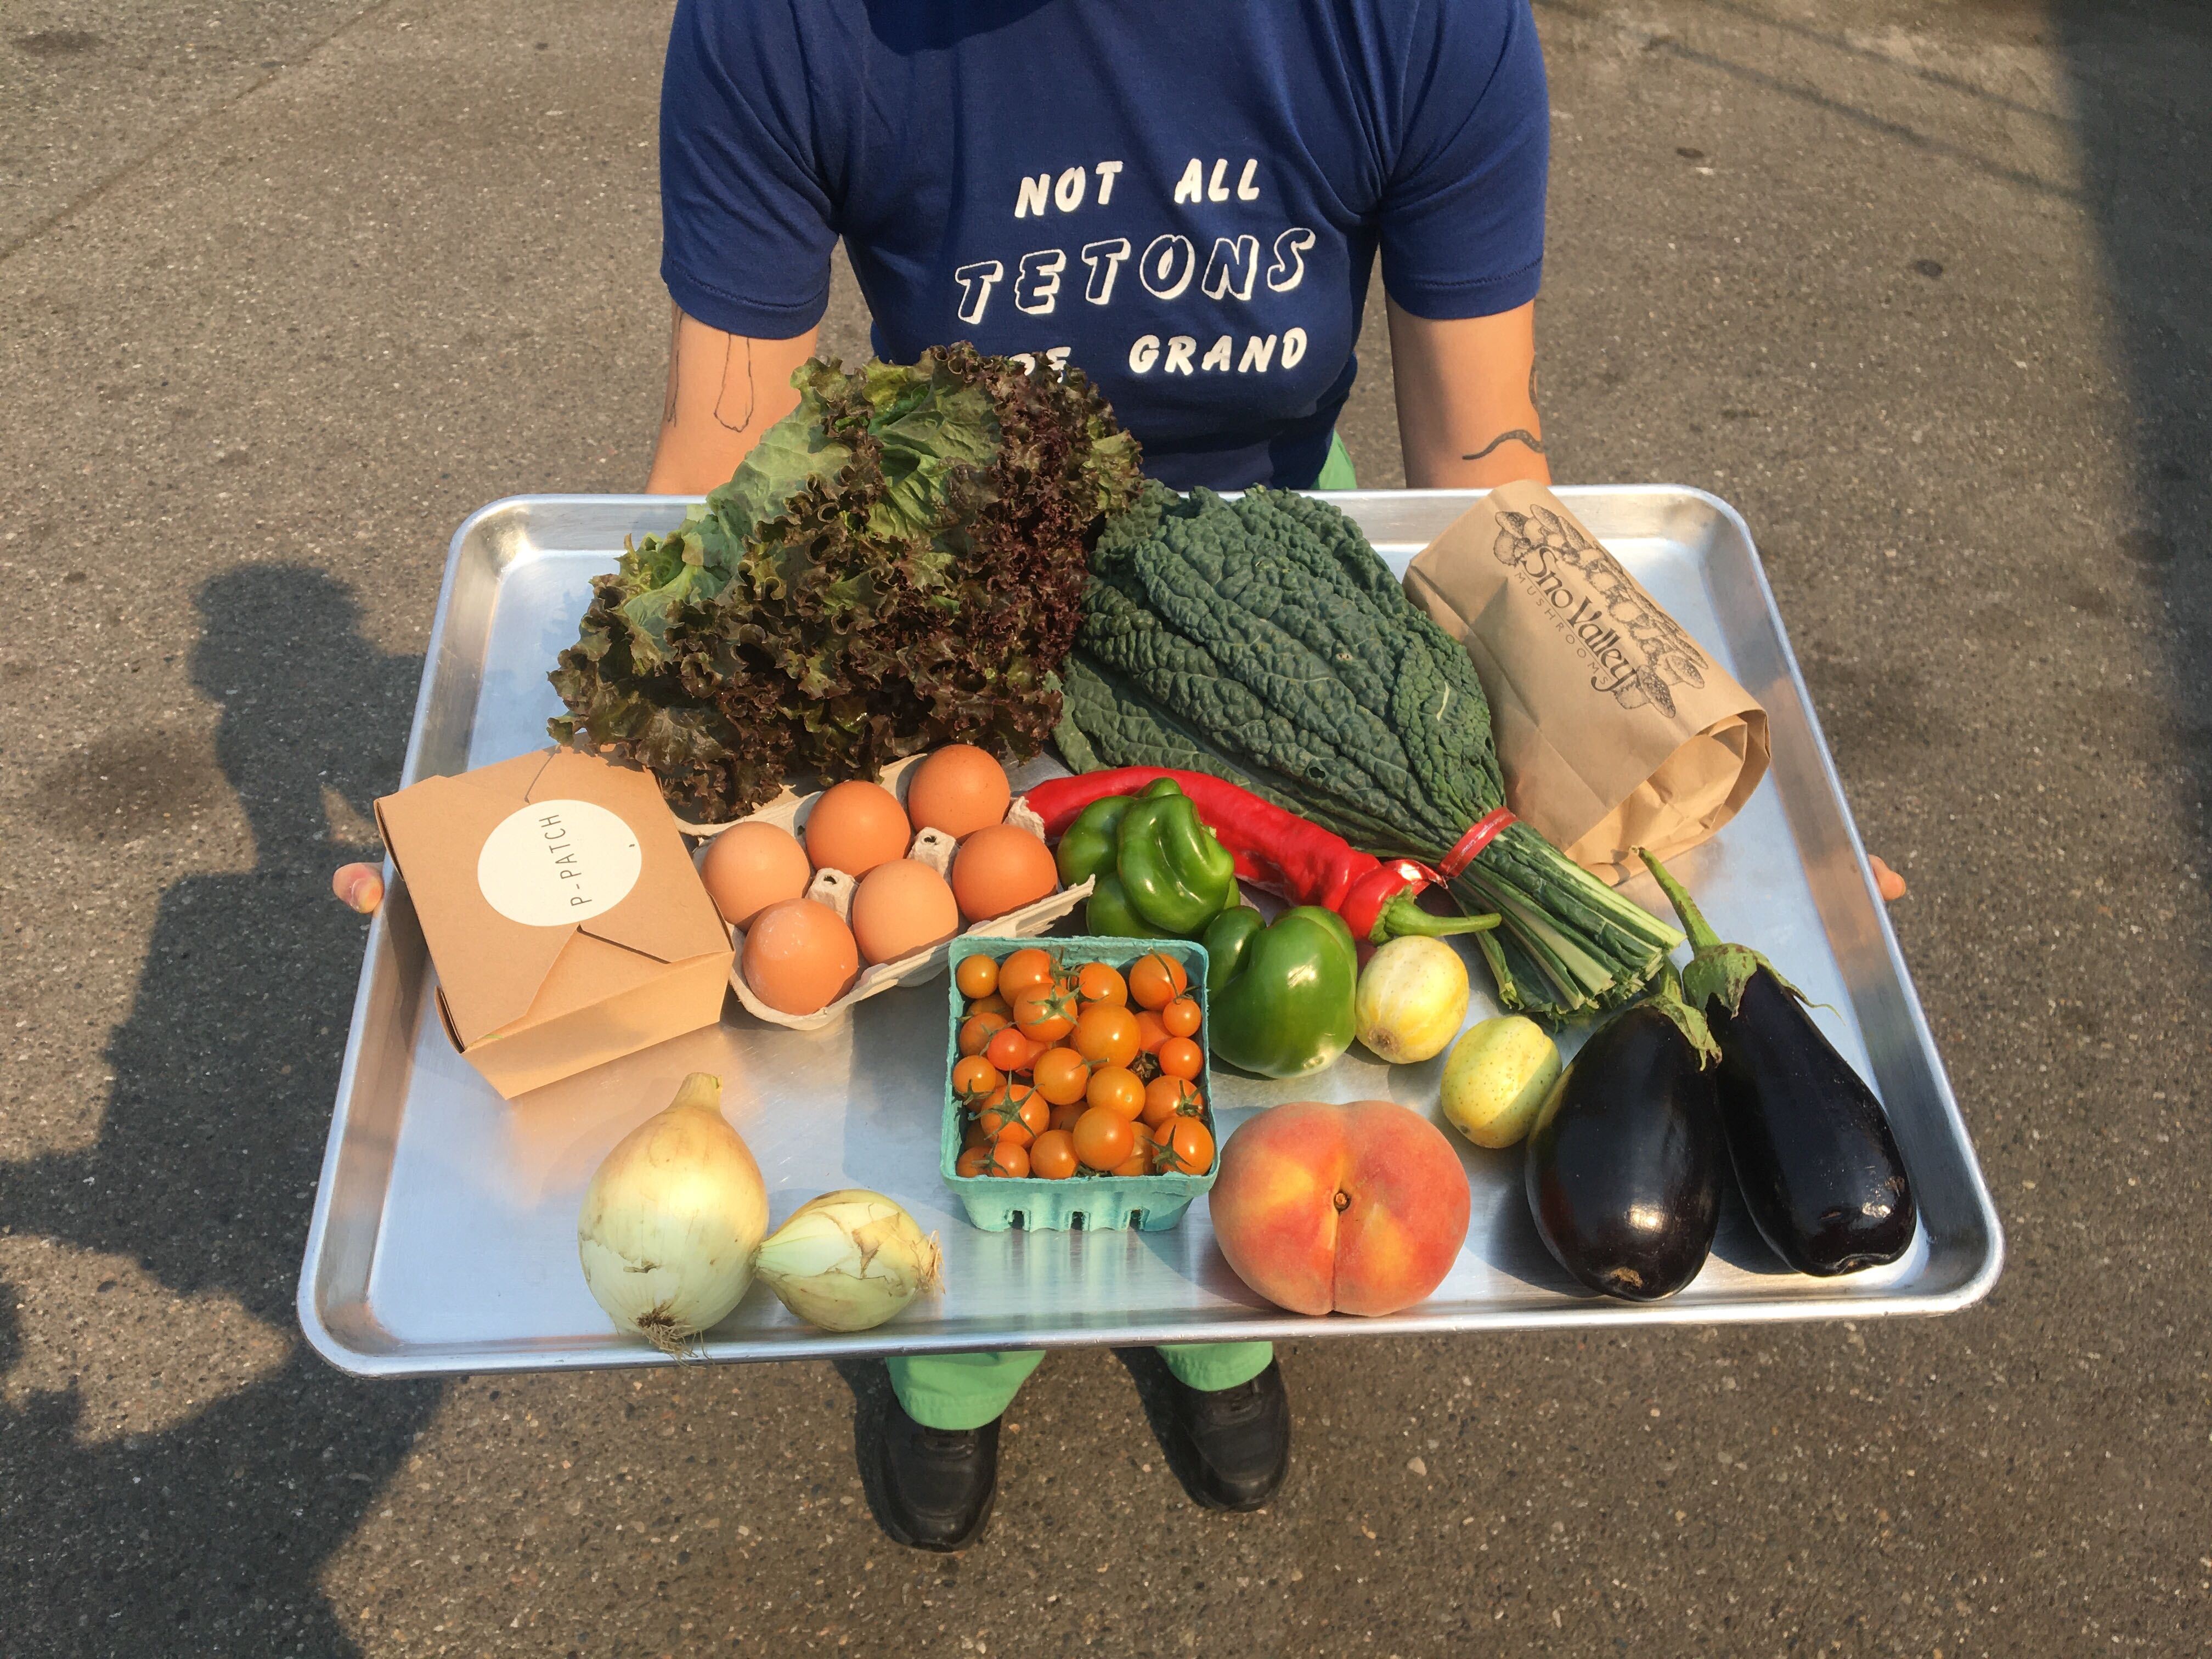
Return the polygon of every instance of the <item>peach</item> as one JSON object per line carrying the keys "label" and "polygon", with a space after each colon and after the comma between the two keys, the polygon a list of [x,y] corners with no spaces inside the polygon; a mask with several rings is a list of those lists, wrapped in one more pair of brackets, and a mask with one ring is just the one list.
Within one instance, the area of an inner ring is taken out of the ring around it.
{"label": "peach", "polygon": [[1244,1122],[1226,1143],[1209,1205],[1217,1240],[1232,1270],[1255,1292],[1293,1312],[1376,1316],[1394,1312],[1425,1298],[1444,1278],[1465,1239],[1471,1208],[1468,1186],[1457,1155],[1447,1137],[1425,1117],[1394,1103],[1370,1100],[1341,1105],[1304,1101],[1276,1106]]}

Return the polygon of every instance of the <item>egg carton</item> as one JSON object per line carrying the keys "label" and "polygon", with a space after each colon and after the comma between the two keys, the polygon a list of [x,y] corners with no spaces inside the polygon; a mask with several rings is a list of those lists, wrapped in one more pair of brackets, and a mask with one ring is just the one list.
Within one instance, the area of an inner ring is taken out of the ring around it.
{"label": "egg carton", "polygon": [[[731,927],[728,930],[735,952],[730,975],[732,988],[746,1011],[764,1022],[797,1030],[821,1030],[846,1018],[854,1006],[896,986],[923,983],[945,972],[952,939],[893,960],[865,966],[850,990],[817,1012],[805,1015],[787,1014],[763,1003],[742,978],[744,931]],[[1091,895],[1096,880],[1089,878],[1011,912],[966,927],[955,939],[977,936],[1029,938],[1042,935]],[[824,790],[800,793],[787,786],[780,794],[745,817],[713,825],[683,825],[685,835],[695,838],[694,864],[702,861],[714,837],[739,823],[758,822],[776,825],[804,839],[805,825]],[[848,923],[858,878],[845,872],[827,866],[816,872],[804,896],[826,905]],[[914,835],[907,855],[948,878],[957,842],[944,831],[927,828]],[[927,757],[916,754],[884,767],[879,780],[904,805],[913,770]],[[1023,796],[1012,798],[1003,821],[1043,837],[1044,823]]]}

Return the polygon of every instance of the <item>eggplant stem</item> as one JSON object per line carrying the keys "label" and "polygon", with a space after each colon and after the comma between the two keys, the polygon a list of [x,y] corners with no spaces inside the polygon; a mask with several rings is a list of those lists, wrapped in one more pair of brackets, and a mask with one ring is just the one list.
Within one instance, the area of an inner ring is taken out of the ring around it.
{"label": "eggplant stem", "polygon": [[1681,977],[1671,961],[1665,964],[1647,991],[1643,1001],[1672,1021],[1697,1054],[1700,1069],[1720,1061],[1723,1054],[1701,1010],[1686,1000]]}
{"label": "eggplant stem", "polygon": [[1723,942],[1704,916],[1689,892],[1647,848],[1635,849],[1650,872],[1679,917],[1695,952],[1721,946]]}

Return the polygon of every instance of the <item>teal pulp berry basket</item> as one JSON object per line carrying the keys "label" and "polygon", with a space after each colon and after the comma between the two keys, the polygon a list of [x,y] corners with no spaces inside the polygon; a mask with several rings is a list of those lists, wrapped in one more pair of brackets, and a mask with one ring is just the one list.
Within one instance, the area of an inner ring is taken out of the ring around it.
{"label": "teal pulp berry basket", "polygon": [[1071,968],[1097,961],[1123,970],[1140,957],[1156,952],[1170,955],[1182,963],[1201,1013],[1200,1048],[1211,1025],[1206,985],[1208,957],[1202,945],[1181,939],[1147,940],[1096,936],[1017,939],[963,936],[953,940],[951,951],[950,1014],[941,1141],[941,1172],[977,1229],[997,1231],[1018,1226],[1036,1231],[1164,1231],[1175,1225],[1194,1199],[1211,1189],[1219,1166],[1218,1133],[1212,1107],[1213,1084],[1209,1053],[1197,1081],[1206,1107],[1200,1119],[1217,1137],[1216,1164],[1204,1175],[1109,1176],[1083,1172],[1057,1181],[1032,1177],[960,1176],[955,1170],[963,1140],[962,1110],[952,1090],[951,1070],[960,1057],[957,1041],[966,1001],[957,987],[958,967],[965,958],[981,954],[1000,961],[1017,950],[1033,946],[1047,950]]}

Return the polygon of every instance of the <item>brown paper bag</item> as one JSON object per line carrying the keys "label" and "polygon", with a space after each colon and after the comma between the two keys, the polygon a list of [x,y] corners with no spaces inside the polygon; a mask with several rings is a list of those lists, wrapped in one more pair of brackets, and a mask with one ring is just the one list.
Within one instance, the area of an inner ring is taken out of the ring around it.
{"label": "brown paper bag", "polygon": [[1733,817],[1762,779],[1771,752],[1765,711],[1667,613],[1547,489],[1525,481],[1500,487],[1454,523],[1413,562],[1405,583],[1409,597],[1468,649],[1492,708],[1493,734],[1511,809],[1582,866],[1613,885],[1643,868],[1632,849],[1644,847],[1663,859],[1704,842]]}

